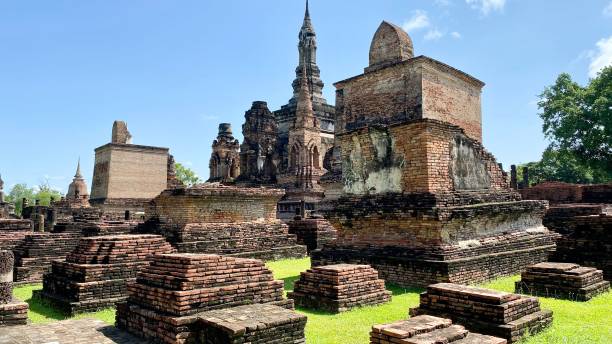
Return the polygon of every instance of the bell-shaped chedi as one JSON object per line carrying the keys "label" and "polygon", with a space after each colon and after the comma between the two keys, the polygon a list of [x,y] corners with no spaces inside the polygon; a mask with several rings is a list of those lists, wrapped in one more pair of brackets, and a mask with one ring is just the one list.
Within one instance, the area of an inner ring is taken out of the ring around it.
{"label": "bell-shaped chedi", "polygon": [[369,55],[369,66],[364,71],[370,72],[414,57],[412,40],[404,30],[397,26],[388,22],[383,21],[377,30],[371,43]]}

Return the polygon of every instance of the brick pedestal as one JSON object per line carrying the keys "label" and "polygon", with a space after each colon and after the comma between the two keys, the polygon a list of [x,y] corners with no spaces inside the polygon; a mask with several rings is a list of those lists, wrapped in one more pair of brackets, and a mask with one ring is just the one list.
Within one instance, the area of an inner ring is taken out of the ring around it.
{"label": "brick pedestal", "polygon": [[552,263],[548,262],[529,266],[526,271],[521,274],[521,280],[516,282],[516,292],[520,293],[578,301],[587,301],[597,295],[608,291],[611,283],[603,280],[603,272],[595,268],[587,267],[582,267],[576,264],[570,263]]}
{"label": "brick pedestal", "polygon": [[346,311],[356,307],[380,304],[391,301],[391,292],[387,291],[383,280],[378,278],[378,272],[367,265],[337,264],[339,265],[318,266],[301,273],[300,279],[294,283],[294,291],[287,296],[295,301],[296,306],[327,311],[335,313]]}
{"label": "brick pedestal", "polygon": [[309,253],[314,250],[322,248],[326,244],[330,243],[337,238],[337,232],[329,222],[321,218],[307,218],[305,219],[295,219],[287,223],[289,227],[289,233],[296,235],[298,244],[306,246]]}
{"label": "brick pedestal", "polygon": [[[252,304],[265,304],[293,309],[293,302],[283,298],[283,281],[274,281],[271,270],[267,269],[262,261],[256,260],[215,255],[193,254],[165,254],[152,256],[150,265],[142,269],[136,281],[128,285],[129,297],[127,302],[118,304],[116,318],[118,327],[156,343],[184,343],[194,341],[206,332],[201,320],[207,318],[206,311],[230,308],[227,314],[231,314],[236,307]],[[259,340],[257,332],[252,329],[254,337]],[[219,343],[234,343],[231,341],[223,341]],[[267,343],[262,339],[258,343]],[[253,309],[253,315],[258,313]],[[272,328],[269,333],[275,332]],[[276,342],[270,339],[270,343]]]}
{"label": "brick pedestal", "polygon": [[27,323],[27,315],[29,307],[27,303],[15,299],[12,294],[13,290],[13,274],[14,256],[12,251],[0,251],[0,327],[4,326],[23,325]]}
{"label": "brick pedestal", "polygon": [[427,315],[423,315],[413,317],[407,320],[395,322],[390,324],[378,325],[373,326],[370,335],[370,344],[387,344],[391,343],[402,344],[417,344],[440,343],[465,344],[507,344],[506,340],[501,338],[474,333],[471,333],[462,326],[458,325],[453,325],[451,320]]}
{"label": "brick pedestal", "polygon": [[541,310],[538,299],[533,297],[525,297],[520,295],[479,288],[447,283],[439,283],[427,287],[427,291],[421,294],[419,307],[410,309],[410,316],[429,315],[448,318],[472,331],[507,339],[509,343],[518,342],[521,337],[527,333],[535,334],[551,324],[552,320],[552,312],[548,310]]}
{"label": "brick pedestal", "polygon": [[161,236],[149,235],[120,235],[85,238],[81,239],[75,250],[68,255],[65,262],[55,260],[52,264],[52,272],[44,275],[43,288],[37,295],[55,304],[59,308],[70,315],[81,312],[93,311],[110,307],[117,303],[127,299],[127,282],[135,280],[137,272],[149,263],[145,259],[154,254],[174,252],[174,249]]}

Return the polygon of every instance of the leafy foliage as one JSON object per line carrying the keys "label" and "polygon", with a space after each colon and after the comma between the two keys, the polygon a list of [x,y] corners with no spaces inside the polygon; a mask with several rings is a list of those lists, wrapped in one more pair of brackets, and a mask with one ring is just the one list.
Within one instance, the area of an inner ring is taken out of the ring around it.
{"label": "leafy foliage", "polygon": [[52,198],[58,200],[63,196],[60,192],[51,188],[47,181],[38,186],[34,187],[28,187],[27,184],[16,184],[7,196],[7,200],[15,204],[15,212],[19,217],[23,208],[23,198],[26,198],[30,204],[34,204],[37,199],[39,200],[41,205],[49,205]]}
{"label": "leafy foliage", "polygon": [[177,179],[187,186],[192,186],[198,184],[203,182],[196,173],[191,169],[179,163],[175,163],[176,175]]}

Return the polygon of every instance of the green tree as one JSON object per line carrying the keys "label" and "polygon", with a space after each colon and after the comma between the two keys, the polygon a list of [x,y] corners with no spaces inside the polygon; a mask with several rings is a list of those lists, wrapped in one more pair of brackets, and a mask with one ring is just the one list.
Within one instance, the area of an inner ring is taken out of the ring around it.
{"label": "green tree", "polygon": [[192,186],[198,184],[203,182],[196,173],[191,169],[179,163],[175,163],[176,175],[177,179],[187,186]]}
{"label": "green tree", "polygon": [[36,187],[28,187],[27,184],[15,184],[7,196],[7,200],[15,204],[15,211],[16,215],[20,216],[23,208],[23,198],[27,199],[30,205],[34,204],[37,199],[40,200],[40,205],[49,205],[52,198],[58,201],[62,196],[60,192],[51,188],[47,181]]}
{"label": "green tree", "polygon": [[554,85],[545,88],[538,103],[543,124],[543,131],[546,137],[552,141],[540,164],[554,164],[550,166],[546,165],[540,166],[546,169],[558,169],[555,175],[568,181],[582,180],[590,174],[593,182],[606,182],[612,180],[612,66],[607,66],[595,78],[590,80],[586,87],[582,87],[571,79],[570,75],[563,73],[557,79]]}
{"label": "green tree", "polygon": [[566,151],[560,151],[549,148],[544,151],[541,161],[527,163],[517,166],[517,175],[522,179],[522,174],[525,167],[529,168],[529,177],[530,185],[534,185],[546,181],[561,181],[571,183],[583,184],[604,182],[606,181],[598,178],[589,167],[586,167],[572,154]]}

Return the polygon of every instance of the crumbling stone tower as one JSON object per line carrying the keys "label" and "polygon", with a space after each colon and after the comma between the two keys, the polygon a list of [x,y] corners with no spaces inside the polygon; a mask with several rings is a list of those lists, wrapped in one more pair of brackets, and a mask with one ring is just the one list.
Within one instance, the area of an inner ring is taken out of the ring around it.
{"label": "crumbling stone tower", "polygon": [[89,197],[88,187],[81,173],[80,168],[80,158],[77,165],[76,172],[72,182],[70,184],[66,195],[66,199],[73,200],[87,200]]}
{"label": "crumbling stone tower", "polygon": [[267,103],[263,101],[254,101],[251,108],[245,112],[245,122],[242,127],[243,137],[243,142],[240,147],[240,180],[247,182],[258,184],[272,184],[276,182],[276,174],[280,156],[277,151],[277,142],[278,126],[275,118],[271,111],[267,108]]}
{"label": "crumbling stone tower", "polygon": [[210,171],[210,176],[209,181],[217,181],[230,182],[239,176],[240,172],[239,141],[234,138],[232,133],[231,124],[227,123],[220,123],[217,139],[213,141],[211,157],[209,165]]}
{"label": "crumbling stone tower", "polygon": [[383,21],[374,36],[370,50],[370,64],[362,74],[335,84],[337,111],[336,144],[341,167],[341,197],[325,203],[325,216],[338,231],[338,240],[313,253],[313,265],[326,265],[340,262],[370,264],[388,281],[407,286],[422,286],[437,282],[472,283],[519,272],[525,266],[546,260],[548,251],[554,247],[553,236],[542,224],[542,217],[547,205],[546,201],[523,201],[518,193],[510,188],[506,175],[493,157],[481,144],[480,95],[483,83],[471,76],[436,60],[423,56],[413,57],[412,40],[401,28]]}

